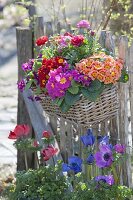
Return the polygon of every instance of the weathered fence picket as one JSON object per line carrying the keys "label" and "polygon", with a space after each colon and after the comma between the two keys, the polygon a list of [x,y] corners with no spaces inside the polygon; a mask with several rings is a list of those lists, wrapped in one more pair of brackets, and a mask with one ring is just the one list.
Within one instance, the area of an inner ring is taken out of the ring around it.
{"label": "weathered fence picket", "polygon": [[[42,108],[40,102],[31,102],[26,98],[30,95],[29,91],[23,93],[24,101],[25,101],[32,125],[36,134],[36,136],[40,141],[43,130],[51,130],[55,136],[56,140],[55,139],[55,144],[60,149],[59,153],[55,159],[54,163],[59,159],[66,161],[70,155],[76,155],[83,156],[82,150],[82,145],[80,140],[80,136],[86,132],[86,128],[76,125],[72,122],[68,122],[62,118],[55,116],[48,116]],[[129,85],[120,84],[119,89],[119,96],[120,94],[119,101],[120,107],[118,115],[112,119],[107,119],[103,122],[98,122],[95,127],[91,126],[95,135],[103,135],[107,134],[111,136],[111,139],[113,143],[119,142],[119,139],[128,146],[129,144],[129,108],[127,102],[128,101],[131,109],[130,112],[130,116],[131,130],[130,137],[132,140],[133,124],[133,117],[131,113],[133,113],[133,83],[130,77]],[[20,67],[22,63],[33,56],[32,54],[34,46],[33,41],[44,34],[43,23],[42,18],[37,18],[34,29],[33,35],[31,37],[31,29],[25,29],[21,28],[17,30],[17,31],[19,66]],[[103,48],[107,47],[106,48],[114,54],[115,54],[115,48],[114,41],[110,32],[102,31],[101,35],[99,40],[103,47]],[[128,65],[126,60],[127,56],[127,40],[125,37],[121,37],[119,44],[119,49],[118,53],[120,58],[124,59],[125,65]],[[125,162],[123,172],[123,182],[126,184],[131,186],[132,181],[131,178],[131,163],[129,157],[128,161],[129,163]],[[45,35],[49,36],[53,34],[52,23],[48,21],[45,26]],[[130,61],[128,70],[132,71],[133,62],[132,59],[133,45],[132,45],[129,52],[130,57]],[[18,117],[22,112],[23,107],[19,107],[18,112],[19,110]],[[61,28],[59,22],[57,26],[57,31],[60,32]],[[93,172],[98,173],[97,169],[93,168]],[[21,70],[19,70],[19,76],[21,76]],[[29,40],[31,45],[26,45],[30,43],[26,41]],[[22,33],[24,34],[24,38],[22,37]],[[26,39],[30,36],[30,40]],[[22,122],[18,120],[18,124]],[[21,98],[19,103],[21,105]],[[87,174],[86,168],[84,169]],[[34,34],[34,40],[32,39]],[[20,161],[18,158],[18,164]],[[20,40],[21,36],[23,39]]]}
{"label": "weathered fence picket", "polygon": [[[32,32],[30,28],[24,28],[18,27],[16,31],[17,39],[17,45],[18,63],[18,80],[19,82],[22,78],[24,74],[22,69],[21,67],[23,63],[27,61],[27,60],[33,56],[32,51]],[[29,117],[29,112],[28,114],[27,109],[25,105],[25,102],[20,91],[18,91],[18,109],[17,120],[17,124],[27,124],[31,125],[31,121]],[[24,160],[24,154],[20,151],[18,151],[17,160],[17,168],[18,170],[22,170],[25,169]],[[31,153],[28,157],[28,163],[29,167],[34,167],[34,155],[32,154]],[[33,130],[31,128],[31,135],[33,134]]]}

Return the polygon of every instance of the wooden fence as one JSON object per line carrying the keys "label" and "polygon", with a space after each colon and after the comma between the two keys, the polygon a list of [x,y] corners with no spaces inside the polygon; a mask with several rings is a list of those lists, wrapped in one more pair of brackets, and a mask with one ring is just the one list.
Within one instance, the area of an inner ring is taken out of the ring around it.
{"label": "wooden fence", "polygon": [[[127,84],[119,83],[119,105],[120,107],[117,115],[112,119],[108,119],[102,122],[98,122],[94,127],[90,126],[92,128],[95,135],[110,135],[113,144],[119,141],[122,143],[127,145],[127,147],[132,146],[133,120],[133,78],[132,76],[133,72],[132,67],[133,69],[133,43],[129,49],[128,45],[128,41],[126,36],[121,36],[117,42],[117,49],[115,45],[115,41],[112,36],[110,32],[102,31],[99,40],[103,47],[105,47],[114,53],[116,52],[120,58],[124,59],[126,70],[128,70],[130,79]],[[18,124],[26,123],[32,125],[33,129],[31,134],[34,135],[34,131],[37,139],[41,141],[42,132],[45,130],[51,130],[54,135],[57,136],[55,142],[55,146],[59,148],[60,152],[55,158],[54,163],[59,159],[63,159],[65,162],[69,156],[73,155],[77,155],[82,156],[82,145],[80,141],[80,136],[86,132],[85,128],[66,122],[63,118],[59,118],[54,116],[48,116],[43,109],[39,102],[32,102],[27,98],[33,93],[29,90],[22,93],[19,92],[18,103]],[[23,76],[23,73],[20,66],[30,58],[35,56],[34,49],[34,42],[36,38],[45,34],[48,36],[53,34],[52,26],[51,22],[47,22],[44,29],[43,19],[40,17],[36,19],[35,24],[33,29],[29,28],[30,27],[25,28],[17,27],[17,38],[18,60],[18,64],[19,68],[18,73],[18,77],[19,81]],[[128,153],[130,154],[127,160],[123,165],[122,178],[123,183],[127,185],[132,186],[132,171],[131,160],[132,148],[127,148]],[[24,168],[23,161],[23,156],[21,152],[18,152],[18,169],[20,170]],[[29,155],[29,166],[31,167],[35,166],[35,160],[34,155]],[[57,29],[60,33],[60,24],[58,23]],[[47,161],[51,163],[54,161],[53,160]]]}

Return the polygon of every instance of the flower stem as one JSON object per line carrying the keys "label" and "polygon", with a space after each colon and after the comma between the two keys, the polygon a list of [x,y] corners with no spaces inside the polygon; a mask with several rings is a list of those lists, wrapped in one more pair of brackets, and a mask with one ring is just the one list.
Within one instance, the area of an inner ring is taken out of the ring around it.
{"label": "flower stem", "polygon": [[24,158],[26,170],[28,170],[28,167],[27,156],[26,152],[24,152]]}
{"label": "flower stem", "polygon": [[115,184],[118,184],[118,179],[119,181],[115,167],[113,165],[111,166],[112,170],[114,176]]}
{"label": "flower stem", "polygon": [[36,164],[37,169],[39,169],[39,161],[38,156],[36,151],[35,154],[35,160],[37,161]]}

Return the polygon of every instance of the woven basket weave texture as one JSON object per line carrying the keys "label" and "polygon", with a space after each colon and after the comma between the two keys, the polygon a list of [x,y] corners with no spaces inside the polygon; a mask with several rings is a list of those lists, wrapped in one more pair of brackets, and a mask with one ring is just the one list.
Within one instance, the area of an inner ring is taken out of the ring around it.
{"label": "woven basket weave texture", "polygon": [[74,105],[71,107],[69,111],[65,113],[61,112],[60,108],[57,105],[53,104],[50,98],[51,97],[46,96],[42,94],[41,97],[42,100],[41,101],[42,106],[45,112],[50,115],[55,115],[59,117],[63,117],[66,121],[69,121],[82,126],[82,125],[85,127],[90,127],[90,125],[96,124],[109,118],[109,119],[116,115],[118,110],[118,99],[117,88],[118,87],[114,86],[110,88],[106,88],[101,95],[99,99],[95,102],[91,102],[87,99],[82,96],[80,100]]}

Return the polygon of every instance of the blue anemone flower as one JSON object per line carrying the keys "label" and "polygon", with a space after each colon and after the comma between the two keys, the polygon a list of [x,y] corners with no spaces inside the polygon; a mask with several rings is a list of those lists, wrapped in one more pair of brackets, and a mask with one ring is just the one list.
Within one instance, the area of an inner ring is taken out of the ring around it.
{"label": "blue anemone flower", "polygon": [[88,164],[92,164],[94,161],[94,155],[93,154],[89,154],[89,155],[86,161],[87,161]]}
{"label": "blue anemone flower", "polygon": [[92,129],[88,129],[85,135],[81,136],[81,140],[86,147],[90,145],[91,146],[94,144],[95,140],[95,136],[93,134]]}
{"label": "blue anemone flower", "polygon": [[98,136],[98,138],[97,138],[99,143],[102,144],[107,144],[105,145],[109,144],[109,136],[100,136],[102,135]]}
{"label": "blue anemone flower", "polygon": [[75,174],[81,172],[82,170],[82,159],[77,156],[72,156],[68,158],[68,164],[64,163],[63,164],[62,166],[63,172],[67,172],[71,170],[75,172]]}

